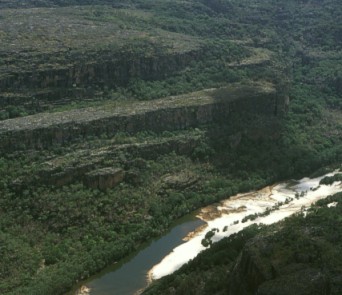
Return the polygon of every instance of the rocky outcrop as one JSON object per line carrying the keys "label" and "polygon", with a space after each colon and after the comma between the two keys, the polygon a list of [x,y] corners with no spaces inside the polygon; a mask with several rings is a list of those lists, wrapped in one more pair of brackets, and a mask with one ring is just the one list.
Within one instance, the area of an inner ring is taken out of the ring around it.
{"label": "rocky outcrop", "polygon": [[174,189],[181,190],[192,186],[198,182],[199,181],[199,177],[193,173],[189,171],[181,171],[179,174],[175,175],[168,175],[164,176],[162,180],[164,190],[165,189],[169,188]]}
{"label": "rocky outcrop", "polygon": [[260,250],[266,246],[266,242],[260,239],[258,240],[253,240],[247,244],[240,255],[238,260],[232,272],[231,278],[229,283],[230,287],[230,294],[248,295],[255,294],[255,292],[261,284],[265,282],[274,278],[276,274],[274,269],[271,263],[267,260],[260,254]]}
{"label": "rocky outcrop", "polygon": [[29,71],[24,71],[9,73],[0,78],[0,109],[10,105],[36,104],[37,102],[41,106],[47,104],[61,103],[69,98],[77,99],[78,97],[87,98],[93,98],[96,89],[108,89],[125,86],[133,79],[156,80],[164,78],[172,73],[180,70],[201,55],[200,50],[187,51],[187,52],[149,56],[130,55],[127,53],[112,55],[106,52],[101,52],[97,53],[100,58],[93,61],[74,61],[69,64],[63,65],[56,68],[51,67],[36,69]]}
{"label": "rocky outcrop", "polygon": [[[31,129],[28,121],[26,126],[19,127],[19,124],[18,120],[10,123],[18,124],[9,130],[0,133],[1,142],[0,145],[0,150],[12,149],[36,149],[47,148],[56,145],[63,145],[82,140],[90,136],[96,136],[103,135],[112,136],[119,132],[135,133],[140,131],[149,130],[156,132],[177,130],[184,129],[212,122],[225,115],[225,111],[220,104],[212,103],[213,104],[195,105],[187,107],[173,107],[162,109],[144,111],[139,111],[130,115],[116,115],[109,112],[99,112],[95,114],[91,111],[87,110],[72,112],[75,116],[69,113],[71,119],[55,123],[48,118],[56,118],[61,114],[46,115],[47,120],[45,125],[43,117],[37,118],[38,124]],[[31,120],[26,118],[21,121]],[[102,117],[97,116],[102,113]]]}
{"label": "rocky outcrop", "polygon": [[[125,86],[136,79],[151,81],[164,79],[185,68],[202,57],[204,52],[203,43],[197,37],[161,30],[141,22],[145,17],[150,18],[149,14],[142,10],[121,9],[127,5],[113,5],[113,1],[103,1],[110,5],[94,5],[88,1],[72,1],[59,6],[58,1],[24,1],[10,0],[0,2],[0,7],[14,7],[26,9],[0,9],[0,41],[1,45],[0,56],[0,111],[10,106],[21,107],[25,106],[25,109],[40,112],[48,106],[64,104],[74,100],[84,100],[108,97],[109,90]],[[29,8],[33,6],[44,6],[39,8]],[[70,7],[79,4],[83,6]]]}
{"label": "rocky outcrop", "polygon": [[0,122],[0,151],[5,151],[23,149],[41,149],[60,145],[64,145],[83,140],[89,137],[97,137],[101,135],[112,136],[119,132],[135,133],[148,130],[156,132],[180,130],[211,123],[221,123],[231,126],[232,134],[243,130],[245,134],[247,129],[261,127],[261,133],[266,124],[274,127],[274,106],[282,107],[272,87],[267,89],[257,86],[249,87],[249,91],[245,93],[242,86],[235,86],[240,87],[238,95],[234,89],[228,90],[218,96],[215,89],[147,102],[139,102],[117,107],[110,106],[106,108],[88,108],[59,113],[44,113],[21,118],[7,120]]}
{"label": "rocky outcrop", "polygon": [[[72,156],[73,161],[64,163],[60,158],[54,159],[58,164],[46,162],[44,167],[38,172],[38,177],[31,180],[27,178],[19,180],[12,184],[19,190],[23,188],[27,183],[31,182],[35,183],[39,182],[58,187],[66,185],[78,181],[82,181],[86,184],[85,175],[93,171],[102,166],[104,162],[110,160],[125,168],[125,182],[133,183],[139,183],[140,179],[139,172],[134,170],[145,169],[147,164],[144,159],[154,159],[161,155],[173,152],[177,154],[190,156],[198,144],[201,139],[194,136],[189,138],[182,138],[170,139],[155,143],[154,142],[135,144],[127,144],[115,146],[108,146],[104,149],[98,150],[94,149],[91,154],[86,153],[85,155],[79,154],[76,151]],[[123,161],[119,160],[121,154],[129,155],[129,159]]]}
{"label": "rocky outcrop", "polygon": [[[274,237],[272,234],[268,236],[258,236],[249,241],[243,249],[232,271],[229,282],[229,294],[250,295],[254,294],[261,295],[326,295],[331,294],[331,286],[330,277],[323,268],[319,267],[314,262],[320,261],[320,250],[318,245],[316,251],[308,252],[293,251],[293,249],[282,249],[278,246],[273,246],[280,241],[274,242]],[[315,243],[313,238],[311,243]],[[306,230],[307,234],[311,231]]]}
{"label": "rocky outcrop", "polygon": [[108,168],[104,168],[90,172],[85,175],[85,179],[84,184],[88,187],[90,188],[104,190],[113,188],[123,181],[124,177],[125,174],[123,169],[107,167]]}

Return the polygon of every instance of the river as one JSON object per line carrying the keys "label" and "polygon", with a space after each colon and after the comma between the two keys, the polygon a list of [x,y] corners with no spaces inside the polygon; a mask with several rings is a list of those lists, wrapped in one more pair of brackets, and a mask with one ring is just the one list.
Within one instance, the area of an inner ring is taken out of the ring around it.
{"label": "river", "polygon": [[281,220],[297,212],[306,210],[310,205],[318,200],[341,191],[342,187],[341,182],[336,182],[331,185],[318,185],[322,177],[334,175],[337,171],[315,178],[304,178],[297,181],[293,180],[264,188],[258,191],[243,194],[239,194],[221,202],[201,209],[197,213],[197,219],[192,214],[182,219],[165,235],[139,251],[124,261],[107,269],[89,280],[73,294],[106,295],[132,295],[147,286],[148,282],[174,272],[204,249],[202,241],[209,230],[216,230],[211,240],[214,242],[239,231],[253,223],[270,224]]}
{"label": "river", "polygon": [[70,293],[77,295],[85,295],[89,294],[93,295],[131,295],[136,293],[140,290],[147,286],[148,279],[147,276],[150,269],[161,260],[177,246],[185,242],[184,238],[191,232],[192,232],[206,223],[196,217],[196,213],[179,219],[172,227],[170,231],[166,233],[161,237],[147,244],[143,245],[141,249],[131,255],[122,261],[105,269],[100,273],[92,277],[80,287]]}

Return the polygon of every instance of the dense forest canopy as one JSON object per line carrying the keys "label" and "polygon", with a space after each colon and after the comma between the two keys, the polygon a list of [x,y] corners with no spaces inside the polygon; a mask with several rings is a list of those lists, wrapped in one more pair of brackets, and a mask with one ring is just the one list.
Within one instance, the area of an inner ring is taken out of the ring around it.
{"label": "dense forest canopy", "polygon": [[[200,207],[229,197],[237,193],[259,188],[280,180],[306,176],[319,169],[325,173],[325,166],[340,167],[342,151],[342,6],[339,0],[200,0],[178,1],[161,0],[99,1],[0,0],[0,175],[0,294],[64,294],[79,282],[137,249],[142,243],[164,232],[174,220]],[[289,225],[310,222],[316,227],[321,221],[323,230],[340,213],[338,206],[330,217],[326,208],[306,220],[297,216]],[[237,256],[247,240],[257,235],[258,230],[250,228],[245,237],[237,236],[238,246],[233,254]],[[121,116],[116,130],[108,125],[111,117],[107,112]],[[113,180],[99,184],[105,172],[112,173]],[[278,234],[291,238],[287,224]],[[329,243],[340,239],[327,231]],[[306,245],[308,250],[317,245],[310,240]],[[143,131],[142,126],[152,127]]]}

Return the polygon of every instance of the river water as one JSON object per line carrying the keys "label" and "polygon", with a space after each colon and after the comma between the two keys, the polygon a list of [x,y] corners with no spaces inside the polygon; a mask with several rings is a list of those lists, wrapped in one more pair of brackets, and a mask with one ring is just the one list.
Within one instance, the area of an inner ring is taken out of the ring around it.
{"label": "river water", "polygon": [[180,219],[175,223],[170,231],[163,236],[142,247],[138,252],[134,253],[119,263],[107,268],[96,276],[92,277],[77,290],[70,293],[77,295],[130,295],[135,294],[143,288],[147,286],[148,280],[147,276],[150,269],[161,260],[177,246],[185,242],[184,239],[189,233],[194,231],[205,223],[201,219],[196,218],[196,214],[192,214]]}
{"label": "river water", "polygon": [[[253,223],[270,224],[281,220],[297,212],[306,210],[310,205],[318,200],[341,191],[342,187],[341,182],[336,182],[332,185],[318,185],[322,177],[334,175],[337,171],[312,179],[306,178],[296,181],[290,181],[267,187],[261,190],[244,194],[239,194],[221,202],[204,208],[197,212],[197,219],[192,215],[180,220],[171,231],[119,264],[115,265],[89,280],[74,294],[107,295],[132,295],[147,286],[148,282],[174,272],[204,249],[202,241],[209,230],[215,229],[215,235],[210,239],[214,242],[239,231]],[[253,220],[247,218],[256,213]],[[184,237],[189,237],[185,242]]]}

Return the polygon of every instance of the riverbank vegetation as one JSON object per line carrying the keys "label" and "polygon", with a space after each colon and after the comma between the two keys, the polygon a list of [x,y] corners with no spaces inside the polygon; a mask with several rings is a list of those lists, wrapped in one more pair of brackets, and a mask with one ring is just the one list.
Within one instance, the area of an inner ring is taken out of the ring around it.
{"label": "riverbank vegetation", "polygon": [[[223,122],[180,131],[156,133],[147,131],[134,134],[119,133],[111,139],[105,134],[68,145],[62,145],[39,151],[15,151],[0,154],[0,293],[8,295],[21,294],[64,294],[80,281],[129,254],[146,241],[163,233],[174,220],[196,209],[238,193],[260,188],[280,180],[306,176],[325,166],[338,167],[342,161],[341,70],[341,6],[337,0],[320,1],[265,1],[256,5],[251,0],[223,1],[147,1],[133,0],[120,2],[98,1],[98,6],[73,7],[68,4],[85,4],[79,1],[63,2],[65,7],[48,9],[51,4],[58,5],[62,1],[39,1],[41,8],[34,10],[38,17],[43,5],[58,20],[58,12],[76,14],[98,26],[120,26],[133,34],[127,50],[138,45],[140,52],[156,52],[166,41],[163,54],[174,45],[178,51],[194,49],[199,50],[200,54],[192,56],[186,66],[156,78],[136,77],[120,87],[88,89],[100,106],[102,100],[146,100],[213,87],[220,87],[235,81],[248,84],[252,81],[265,80],[275,83],[279,97],[289,98],[288,110],[275,123],[266,116],[242,116],[234,112]],[[316,249],[324,256],[307,258],[311,267],[321,268],[324,261],[340,274],[339,260],[332,261],[330,257],[336,257],[340,246],[339,206],[328,209],[321,204],[306,219],[297,215],[276,234],[268,238],[280,247],[269,255],[280,253],[285,242],[289,252],[284,257],[302,257],[303,253]],[[207,285],[200,291],[214,294],[228,287],[224,283],[241,249],[259,232],[266,233],[272,229],[260,229],[254,226],[210,248],[208,256],[203,255],[176,274],[155,285],[148,294],[166,290],[171,283],[180,292],[192,290],[196,281],[201,288],[202,276],[208,277]],[[118,167],[125,172],[125,179],[115,187],[105,190],[90,187],[83,176],[86,171],[105,167]],[[58,61],[75,56],[89,58],[96,48],[97,35],[89,32],[92,41],[89,48],[82,43],[70,47],[72,55],[57,55]],[[5,119],[41,110],[27,110],[28,105],[10,103],[0,114]],[[301,231],[310,227],[316,228],[323,246],[305,236],[292,245]],[[30,38],[49,35],[35,31],[33,35],[20,33],[20,38],[39,47],[43,44]],[[89,106],[86,101],[75,100],[69,104],[62,103],[65,109]],[[144,43],[134,34],[139,26],[150,33]],[[9,36],[0,31],[0,37],[10,49]],[[7,5],[14,9],[18,1],[6,1]],[[6,63],[16,65],[16,54]],[[37,5],[35,1],[25,1],[25,5]],[[5,8],[0,14],[0,20],[5,19]],[[275,107],[272,117],[279,112]],[[195,272],[196,266],[204,272]],[[298,229],[292,232],[290,225]],[[21,14],[27,10],[17,10]]]}
{"label": "riverbank vegetation", "polygon": [[342,246],[340,218],[342,207],[340,203],[342,194],[338,193],[314,204],[305,214],[302,212],[279,223],[271,226],[253,225],[239,232],[214,244],[176,272],[153,283],[143,294],[253,294],[257,292],[261,294],[325,294],[329,289],[329,294],[340,294],[342,290],[340,276],[342,262],[338,254]]}

